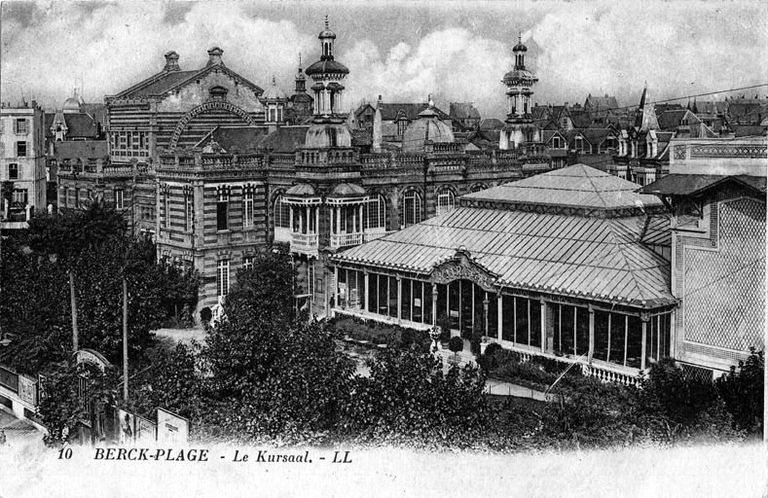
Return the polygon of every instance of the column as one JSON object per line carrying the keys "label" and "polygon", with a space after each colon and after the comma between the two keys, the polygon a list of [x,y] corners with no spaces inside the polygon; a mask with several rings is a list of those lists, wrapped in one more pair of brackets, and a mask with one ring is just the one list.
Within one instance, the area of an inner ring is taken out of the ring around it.
{"label": "column", "polygon": [[498,322],[497,331],[497,336],[498,340],[502,340],[503,315],[502,305],[503,303],[503,297],[500,291],[497,296],[497,324]]}
{"label": "column", "polygon": [[402,318],[402,280],[401,276],[396,276],[397,284],[397,317],[399,323]]}
{"label": "column", "polygon": [[593,356],[594,350],[594,346],[595,316],[595,312],[593,306],[589,304],[588,308],[589,314],[589,340],[588,361],[591,363]]}
{"label": "column", "polygon": [[641,371],[646,369],[646,363],[647,331],[647,325],[650,318],[649,313],[641,313],[640,317],[642,321],[641,328],[642,332],[641,353]]}
{"label": "column", "polygon": [[289,204],[289,223],[290,231],[292,232],[296,231],[294,229],[294,215],[293,204]]}
{"label": "column", "polygon": [[302,208],[300,212],[299,213],[299,233],[305,233],[304,230],[304,220],[307,208],[303,205]]}
{"label": "column", "polygon": [[540,304],[541,342],[540,340],[541,347],[541,351],[543,352],[550,348],[548,343],[550,326],[547,319],[548,317],[548,305],[542,297],[540,300]]}
{"label": "column", "polygon": [[341,234],[341,206],[336,206],[335,210],[336,212],[336,234]]}
{"label": "column", "polygon": [[333,299],[333,307],[339,307],[339,295],[338,291],[339,287],[338,282],[338,278],[339,274],[337,266],[334,266],[334,270],[333,293],[332,291]]}
{"label": "column", "polygon": [[315,234],[319,234],[319,215],[320,207],[319,205],[315,207]]}
{"label": "column", "polygon": [[437,307],[438,295],[437,284],[433,282],[432,287],[432,322],[433,326],[436,325],[437,315]]}
{"label": "column", "polygon": [[364,230],[364,205],[362,202],[359,207],[359,218],[360,222],[359,231],[361,234]]}
{"label": "column", "polygon": [[489,325],[489,319],[488,315],[489,309],[489,303],[488,292],[485,292],[484,297],[483,303],[484,313],[483,315],[484,319],[484,335],[488,337]]}

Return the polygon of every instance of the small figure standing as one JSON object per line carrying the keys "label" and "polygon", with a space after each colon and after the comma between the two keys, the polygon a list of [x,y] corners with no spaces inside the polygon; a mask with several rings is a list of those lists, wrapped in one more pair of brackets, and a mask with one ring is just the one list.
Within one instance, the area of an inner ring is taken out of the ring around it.
{"label": "small figure standing", "polygon": [[0,446],[4,446],[6,444],[7,438],[4,429],[0,429]]}

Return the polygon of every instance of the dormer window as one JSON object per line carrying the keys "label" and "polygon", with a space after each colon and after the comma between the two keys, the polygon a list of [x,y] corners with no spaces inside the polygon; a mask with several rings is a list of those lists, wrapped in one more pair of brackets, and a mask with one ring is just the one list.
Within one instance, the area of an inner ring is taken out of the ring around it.
{"label": "dormer window", "polygon": [[227,89],[221,86],[217,86],[210,88],[209,93],[211,100],[218,100],[222,101],[226,100],[227,95],[228,91]]}

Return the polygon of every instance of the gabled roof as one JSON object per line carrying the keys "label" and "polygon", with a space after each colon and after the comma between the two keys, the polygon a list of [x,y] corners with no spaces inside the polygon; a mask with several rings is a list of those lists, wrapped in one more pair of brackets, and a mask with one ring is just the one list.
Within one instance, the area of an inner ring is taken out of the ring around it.
{"label": "gabled roof", "polygon": [[468,252],[474,262],[498,277],[497,282],[500,286],[650,309],[670,305],[676,302],[670,291],[670,263],[641,242],[646,217],[626,219],[589,218],[545,213],[495,210],[491,208],[459,207],[450,212],[365,244],[351,248],[332,257],[337,262],[428,275],[442,263],[453,257],[459,248]]}
{"label": "gabled roof", "polygon": [[[80,137],[88,139],[95,139],[99,137],[100,133],[100,123],[87,113],[67,113],[62,115],[65,121],[67,128],[67,137]],[[55,113],[45,113],[45,134],[47,138],[54,138],[54,133],[50,130],[55,117]]]}
{"label": "gabled roof", "polygon": [[579,131],[589,143],[596,147],[600,145],[604,140],[610,136],[615,136],[615,132],[610,128],[588,128]]}
{"label": "gabled roof", "polygon": [[504,122],[496,118],[486,118],[481,121],[479,125],[479,130],[494,130],[498,131],[504,128]]}
{"label": "gabled roof", "polygon": [[255,151],[261,148],[261,142],[268,132],[268,128],[264,127],[252,128],[254,127],[222,128],[217,126],[197,143],[195,147],[204,147],[209,144],[213,140],[228,153],[233,153],[237,152],[242,153]]}
{"label": "gabled roof", "polygon": [[592,123],[592,118],[590,113],[582,111],[571,111],[569,114],[575,128],[585,128],[589,127]]}
{"label": "gabled roof", "polygon": [[757,125],[734,125],[734,131],[735,137],[760,136],[765,136],[768,134],[768,130],[765,126]]}
{"label": "gabled roof", "polygon": [[661,130],[670,131],[676,130],[678,126],[681,126],[683,119],[687,120],[686,126],[701,123],[701,120],[692,112],[686,109],[677,109],[675,110],[669,110],[658,115],[658,122]]}
{"label": "gabled roof", "polygon": [[570,212],[574,209],[587,210],[587,216],[615,216],[628,211],[640,214],[649,210],[654,211],[662,206],[661,201],[654,196],[637,194],[638,185],[610,174],[582,164],[577,164],[565,168],[559,169],[463,196],[460,202],[472,201],[479,202],[487,201],[509,205],[513,208],[520,206],[529,206],[550,207],[553,212]]}
{"label": "gabled roof", "polygon": [[238,80],[250,88],[257,94],[263,94],[263,89],[244,78],[230,69],[222,63],[218,64],[210,64],[198,70],[188,71],[163,71],[115,95],[118,98],[138,98],[156,95],[160,95],[173,90],[182,86],[191,80],[203,77],[206,74],[215,70],[221,71]]}
{"label": "gabled roof", "polygon": [[607,93],[604,97],[594,96],[593,97],[590,93],[585,101],[584,107],[593,110],[602,110],[613,109],[619,107],[616,97],[612,96],[608,96]]}
{"label": "gabled roof", "polygon": [[109,156],[108,148],[108,144],[106,140],[81,140],[77,141],[65,141],[55,142],[54,147],[54,154],[57,159],[63,159],[67,158],[94,159],[105,158]]}

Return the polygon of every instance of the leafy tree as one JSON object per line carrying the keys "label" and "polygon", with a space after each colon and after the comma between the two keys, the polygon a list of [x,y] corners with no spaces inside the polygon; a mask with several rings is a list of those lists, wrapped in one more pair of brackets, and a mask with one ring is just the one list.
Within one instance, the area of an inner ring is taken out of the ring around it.
{"label": "leafy tree", "polygon": [[764,379],[764,351],[757,351],[753,348],[746,362],[739,361],[738,371],[735,367],[731,367],[730,372],[716,380],[715,386],[719,395],[723,399],[728,410],[732,414],[735,423],[738,428],[751,432],[761,432],[763,427]]}
{"label": "leafy tree", "polygon": [[361,440],[372,438],[381,442],[409,442],[425,445],[470,445],[474,439],[480,437],[488,420],[488,404],[483,393],[485,378],[480,369],[468,365],[462,368],[452,367],[444,374],[441,362],[431,354],[412,349],[402,350],[389,348],[377,355],[370,363],[371,374],[369,378],[358,377],[354,378],[353,393],[347,411],[347,430]]}

